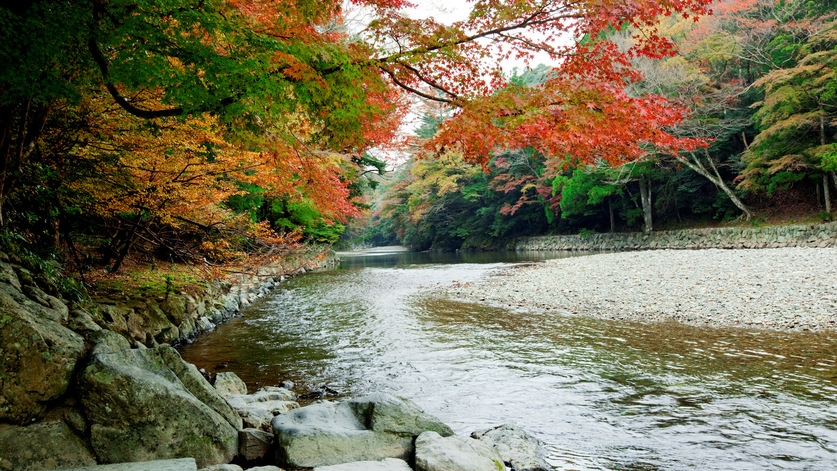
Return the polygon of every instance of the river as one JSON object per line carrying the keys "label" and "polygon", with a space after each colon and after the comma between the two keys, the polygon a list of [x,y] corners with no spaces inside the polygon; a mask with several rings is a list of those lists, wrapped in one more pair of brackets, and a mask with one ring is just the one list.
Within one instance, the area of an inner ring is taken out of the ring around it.
{"label": "river", "polygon": [[235,371],[252,389],[292,379],[301,393],[325,384],[350,397],[381,390],[409,398],[463,434],[505,423],[520,425],[547,443],[549,461],[558,470],[820,470],[837,469],[837,333],[784,333],[755,330],[699,328],[670,323],[636,324],[498,308],[450,300],[436,293],[433,287],[476,281],[501,267],[564,254],[422,254],[380,251],[366,254],[344,255],[337,269],[308,274],[285,282],[270,295],[248,307],[243,314],[180,350],[185,360],[211,371]]}

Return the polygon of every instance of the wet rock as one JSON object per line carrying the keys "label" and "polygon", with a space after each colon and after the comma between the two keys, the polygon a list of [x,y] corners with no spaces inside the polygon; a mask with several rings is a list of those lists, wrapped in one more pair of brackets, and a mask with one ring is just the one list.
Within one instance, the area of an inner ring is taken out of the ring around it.
{"label": "wet rock", "polygon": [[83,439],[78,435],[63,421],[59,419],[53,419],[25,426],[19,426],[4,424],[0,424],[0,470],[10,470],[23,471],[72,467],[93,465],[97,462]]}
{"label": "wet rock", "polygon": [[263,462],[270,458],[273,451],[274,434],[253,428],[247,428],[239,431],[239,458],[246,463]]}
{"label": "wet rock", "polygon": [[313,471],[412,471],[407,462],[399,459],[388,458],[381,461],[366,461],[349,463],[319,467],[315,467]]}
{"label": "wet rock", "polygon": [[471,437],[479,440],[497,450],[504,462],[509,463],[514,471],[550,471],[551,467],[545,460],[545,451],[542,443],[526,431],[508,424],[505,424],[491,429],[472,433]]}
{"label": "wet rock", "polygon": [[443,437],[435,432],[430,431],[422,433],[416,440],[415,451],[416,471],[489,471],[493,470],[504,471],[505,467],[502,458],[494,448],[478,440],[457,436]]}
{"label": "wet rock", "polygon": [[247,386],[234,372],[221,372],[216,375],[214,385],[215,389],[223,396],[234,395],[247,395]]}
{"label": "wet rock", "polygon": [[[0,421],[21,424],[27,424],[43,417],[48,404],[66,393],[77,362],[86,349],[82,337],[59,323],[63,316],[54,310],[40,305],[33,311],[31,307],[37,304],[27,298],[11,284],[0,282],[0,371]],[[12,269],[0,262],[0,273],[8,280],[16,280]],[[18,300],[26,300],[22,305]],[[40,315],[47,311],[50,315]]]}
{"label": "wet rock", "polygon": [[79,387],[83,407],[90,424],[90,438],[93,449],[100,461],[107,463],[140,461],[183,456],[194,456],[200,466],[229,462],[238,451],[238,430],[241,425],[240,419],[213,387],[207,383],[194,366],[184,362],[172,347],[161,347],[144,350],[128,349],[118,350],[102,348],[98,345],[89,363],[80,374]]}

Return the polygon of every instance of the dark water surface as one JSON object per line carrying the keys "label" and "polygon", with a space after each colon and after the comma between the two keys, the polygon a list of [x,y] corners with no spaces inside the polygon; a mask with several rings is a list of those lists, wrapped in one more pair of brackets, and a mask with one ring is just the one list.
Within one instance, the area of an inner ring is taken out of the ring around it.
{"label": "dark water surface", "polygon": [[339,269],[306,275],[286,282],[271,295],[248,308],[243,315],[180,350],[186,360],[211,371],[233,370],[253,388],[291,379],[300,393],[324,383],[351,396],[382,390],[410,398],[463,434],[508,422],[522,426],[546,442],[556,470],[837,470],[837,334],[796,334],[736,329],[693,328],[672,323],[639,324],[507,310],[460,302],[433,295],[430,287],[477,280],[495,268],[528,261],[514,254],[380,254],[344,257]]}

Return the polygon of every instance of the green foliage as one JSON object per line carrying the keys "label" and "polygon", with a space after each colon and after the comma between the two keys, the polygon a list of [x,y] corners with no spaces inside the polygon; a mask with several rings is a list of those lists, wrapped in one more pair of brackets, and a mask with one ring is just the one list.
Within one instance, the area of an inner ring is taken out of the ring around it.
{"label": "green foliage", "polygon": [[58,290],[52,294],[57,294],[70,301],[80,301],[87,300],[89,296],[86,289],[82,283],[62,270],[63,262],[63,254],[54,247],[45,248],[39,245],[34,245],[24,236],[5,228],[0,233],[0,251],[5,253],[17,259],[22,267],[32,273],[34,279],[45,291],[49,292],[53,286]]}
{"label": "green foliage", "polygon": [[795,183],[810,177],[816,178],[820,173],[834,168],[834,154],[833,143],[827,142],[835,132],[834,123],[837,113],[837,53],[832,44],[837,33],[837,24],[831,24],[794,51],[795,62],[793,66],[776,70],[759,79],[755,84],[764,88],[765,95],[754,117],[760,131],[743,157],[746,167],[742,174],[741,187],[748,190],[764,190],[769,196],[778,190],[787,189]]}
{"label": "green foliage", "polygon": [[552,188],[553,194],[561,194],[561,217],[566,218],[572,216],[587,216],[595,214],[601,210],[600,205],[610,197],[622,194],[621,187],[607,182],[618,177],[617,172],[605,167],[576,168],[570,177],[560,176],[554,179]]}

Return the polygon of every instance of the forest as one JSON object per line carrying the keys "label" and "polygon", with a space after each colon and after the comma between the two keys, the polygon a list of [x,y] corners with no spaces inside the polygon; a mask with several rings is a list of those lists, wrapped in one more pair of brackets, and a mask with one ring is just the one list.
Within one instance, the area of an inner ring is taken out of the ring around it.
{"label": "forest", "polygon": [[[68,298],[79,295],[96,275],[122,272],[127,265],[185,264],[212,276],[275,260],[305,243],[403,244],[416,250],[500,247],[508,239],[522,235],[646,230],[743,221],[758,225],[777,215],[830,220],[837,162],[837,78],[837,27],[834,1],[776,0],[475,0],[466,18],[446,23],[418,15],[407,0],[79,0],[31,0],[0,6],[0,250],[19,254],[41,271],[59,265],[74,277],[59,277]],[[501,66],[511,58],[531,65],[509,74]],[[421,126],[405,132],[403,122],[418,114]]]}
{"label": "forest", "polygon": [[[672,41],[676,49],[661,57],[638,57],[630,63],[640,77],[625,87],[630,97],[658,96],[682,108],[683,116],[659,127],[676,138],[697,141],[696,145],[669,149],[644,145],[640,154],[626,157],[586,151],[589,158],[538,146],[509,146],[493,150],[487,160],[472,161],[459,152],[429,152],[423,147],[414,151],[375,195],[372,215],[349,230],[353,242],[377,245],[403,244],[418,250],[501,248],[514,237],[547,234],[582,234],[733,225],[781,224],[831,221],[837,167],[835,106],[837,37],[834,2],[728,0],[712,3],[712,14],[699,19],[673,15],[659,19],[658,34]],[[561,73],[560,69],[542,64],[512,74],[504,90],[537,89]],[[453,113],[451,107],[428,103],[422,108],[416,139],[430,142]],[[602,33],[622,50],[631,46],[639,29],[631,26]],[[648,116],[639,114],[618,119],[611,115],[606,126],[636,126]],[[553,138],[548,130],[541,129],[545,140]]]}

